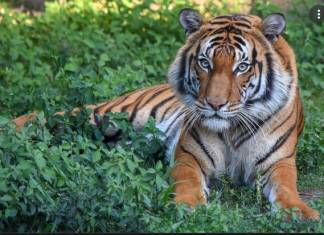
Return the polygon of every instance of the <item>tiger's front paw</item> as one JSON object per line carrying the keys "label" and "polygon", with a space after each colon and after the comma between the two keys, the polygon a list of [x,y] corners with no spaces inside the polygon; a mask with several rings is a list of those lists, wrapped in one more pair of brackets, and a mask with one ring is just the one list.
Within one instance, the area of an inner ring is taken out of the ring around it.
{"label": "tiger's front paw", "polygon": [[176,194],[175,201],[177,204],[181,203],[185,203],[187,204],[192,208],[196,207],[199,204],[207,204],[207,201],[204,194]]}
{"label": "tiger's front paw", "polygon": [[307,208],[305,208],[302,210],[303,218],[309,220],[316,220],[316,221],[320,220],[320,213],[318,211],[311,208],[307,206]]}
{"label": "tiger's front paw", "polygon": [[[304,220],[311,220],[316,221],[320,220],[320,214],[317,210],[313,209],[307,205],[303,202],[300,203],[295,205],[289,206],[289,208],[293,208],[298,209],[294,211],[298,216],[300,218]],[[290,214],[284,217],[284,219],[287,223],[288,222],[292,219]]]}

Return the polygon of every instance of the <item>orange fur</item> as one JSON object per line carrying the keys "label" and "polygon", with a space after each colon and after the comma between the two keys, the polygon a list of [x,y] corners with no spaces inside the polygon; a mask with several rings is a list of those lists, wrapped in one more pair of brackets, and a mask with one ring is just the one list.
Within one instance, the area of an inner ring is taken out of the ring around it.
{"label": "orange fur", "polygon": [[276,201],[284,208],[290,209],[294,207],[300,210],[305,217],[309,219],[319,220],[320,217],[319,212],[311,208],[305,203],[300,199],[297,189],[296,185],[297,177],[297,173],[295,163],[295,157],[290,157],[292,158],[282,160],[276,163],[272,167],[272,172],[271,179],[272,183],[278,187],[276,189],[277,197]]}
{"label": "orange fur", "polygon": [[178,144],[175,156],[175,165],[172,171],[172,176],[175,181],[174,191],[176,195],[174,200],[178,203],[182,202],[186,203],[192,207],[194,207],[198,204],[206,204],[207,202],[203,191],[201,187],[202,182],[200,169],[198,164],[193,155],[191,155],[182,151]]}

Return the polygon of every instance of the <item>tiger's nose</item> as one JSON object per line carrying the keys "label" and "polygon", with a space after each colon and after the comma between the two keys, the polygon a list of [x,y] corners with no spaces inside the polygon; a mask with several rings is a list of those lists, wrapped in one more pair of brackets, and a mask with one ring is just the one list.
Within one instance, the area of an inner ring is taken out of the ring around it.
{"label": "tiger's nose", "polygon": [[207,102],[213,109],[217,111],[218,110],[227,103],[227,100],[223,97],[207,97],[206,102],[207,100]]}

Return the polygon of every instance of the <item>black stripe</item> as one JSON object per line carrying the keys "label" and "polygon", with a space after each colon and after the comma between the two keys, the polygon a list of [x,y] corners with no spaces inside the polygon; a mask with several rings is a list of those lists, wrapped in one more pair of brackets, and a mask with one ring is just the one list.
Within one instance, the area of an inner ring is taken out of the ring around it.
{"label": "black stripe", "polygon": [[252,23],[250,21],[246,19],[241,16],[239,16],[238,20],[240,21],[244,21],[250,24]]}
{"label": "black stripe", "polygon": [[236,41],[244,46],[246,46],[246,43],[239,37],[234,35],[233,37]]}
{"label": "black stripe", "polygon": [[242,58],[244,58],[244,61],[248,61],[249,59],[246,55],[246,53],[244,51],[243,54]]}
{"label": "black stripe", "polygon": [[265,120],[262,120],[258,119],[254,121],[257,123],[251,126],[250,125],[251,131],[244,131],[238,136],[234,142],[234,148],[238,148],[246,141],[251,138],[253,134],[254,134],[261,128],[263,124],[269,120],[272,116],[273,115],[269,115]]}
{"label": "black stripe", "polygon": [[[254,84],[250,83],[249,84],[248,88],[254,89],[253,88],[256,86]],[[253,75],[253,74],[249,77],[249,81]]]}
{"label": "black stripe", "polygon": [[130,103],[123,106],[122,105],[121,112],[125,112],[130,105],[134,104],[134,102],[137,102],[138,105],[144,98],[146,94],[151,92],[153,92],[151,91],[155,89],[150,89],[146,91],[138,97],[137,97],[135,101],[131,102]]}
{"label": "black stripe", "polygon": [[257,56],[257,52],[255,46],[255,44],[252,51],[252,60],[251,65],[254,66],[256,64],[257,60],[256,61]]}
{"label": "black stripe", "polygon": [[262,172],[260,176],[262,177],[266,175],[269,170],[277,163],[281,160],[292,157],[295,155],[296,147],[293,152],[286,156],[277,160],[273,163],[266,169]]}
{"label": "black stripe", "polygon": [[234,46],[238,48],[239,50],[243,52],[243,50],[241,46],[239,45],[241,44],[235,43],[234,42]]}
{"label": "black stripe", "polygon": [[189,82],[189,86],[192,85],[191,82],[191,68],[190,70],[193,59],[193,57],[192,53],[189,57],[188,69],[188,73],[186,77],[187,78],[187,82]]}
{"label": "black stripe", "polygon": [[236,25],[234,26],[244,27],[249,29],[252,27],[250,25],[243,23],[237,22],[233,23]]}
{"label": "black stripe", "polygon": [[210,24],[214,24],[212,25],[219,24],[227,24],[231,22],[229,21],[212,21],[210,22],[208,23]]}
{"label": "black stripe", "polygon": [[155,118],[156,118],[156,114],[161,107],[171,100],[175,98],[175,96],[173,95],[161,101],[153,107],[153,108],[150,113],[150,116],[154,117]]}
{"label": "black stripe", "polygon": [[[198,82],[197,78],[196,77],[192,77],[191,74],[191,65],[194,58],[193,54],[192,56],[191,54],[189,58],[189,65],[188,63],[189,70],[188,68],[187,84],[187,88],[189,93],[197,99],[198,91],[196,91],[193,89],[191,88],[196,87],[194,86],[196,82]],[[186,81],[185,79],[184,83]]]}
{"label": "black stripe", "polygon": [[188,52],[190,51],[196,41],[195,41],[190,45],[182,52],[180,62],[180,67],[178,79],[179,81],[177,83],[177,89],[180,94],[185,94],[186,92],[184,85],[184,81],[186,69],[187,57]]}
{"label": "black stripe", "polygon": [[257,62],[259,70],[259,77],[257,86],[251,96],[252,97],[256,95],[260,90],[262,81],[262,72],[263,66],[262,62]]}
{"label": "black stripe", "polygon": [[200,43],[199,43],[196,49],[195,54],[195,55],[199,54],[201,46]]}
{"label": "black stripe", "polygon": [[121,112],[126,112],[127,109],[132,103],[125,105],[121,108]]}
{"label": "black stripe", "polygon": [[274,145],[272,145],[269,151],[263,156],[257,160],[256,165],[256,166],[261,164],[265,161],[275,152],[285,143],[295,128],[296,126],[296,124],[295,124],[286,131],[283,135],[278,138]]}
{"label": "black stripe", "polygon": [[226,31],[226,28],[222,28],[218,29],[211,33],[213,34],[211,35],[218,34],[222,33]]}
{"label": "black stripe", "polygon": [[[262,172],[261,177],[264,177],[272,167],[280,161],[284,159],[290,158],[294,156],[295,154],[295,149],[292,153],[284,157],[279,159],[269,166],[266,170]],[[272,173],[279,168],[277,167],[275,167],[269,174],[265,182],[263,184],[262,182],[261,188],[264,188],[268,183],[271,178]]]}
{"label": "black stripe", "polygon": [[288,116],[278,125],[272,130],[271,130],[270,134],[274,133],[275,131],[288,121],[294,112],[294,109],[292,109]]}
{"label": "black stripe", "polygon": [[217,37],[216,37],[210,40],[209,43],[212,43],[217,41],[222,40],[225,38],[223,37],[219,37],[221,36]]}
{"label": "black stripe", "polygon": [[[127,94],[123,97],[124,98],[120,100],[116,103],[114,103],[104,112],[106,113],[111,111],[112,109],[113,108],[120,104],[130,97],[130,96],[135,94],[136,92],[137,91],[134,92],[130,92],[132,93]],[[125,112],[126,108],[124,111],[123,108],[121,112]],[[104,104],[105,105],[100,106],[100,108],[106,105]],[[139,92],[138,90],[137,93],[138,92]]]}
{"label": "black stripe", "polygon": [[165,132],[165,133],[169,133],[168,132],[178,118],[182,115],[183,115],[183,112],[181,112],[178,114],[177,115],[173,121],[172,119],[172,121],[168,127],[167,128]]}
{"label": "black stripe", "polygon": [[165,110],[162,115],[161,120],[160,118],[160,122],[163,122],[165,118],[167,113],[169,112],[171,108],[173,108],[176,103],[179,101],[177,100],[174,101],[174,102],[170,104],[170,106],[166,109]]}
{"label": "black stripe", "polygon": [[206,183],[208,178],[207,175],[203,169],[203,168],[200,162],[193,153],[192,153],[187,150],[181,145],[180,146],[181,150],[186,153],[190,155],[195,159],[199,166],[202,173],[203,173]]}
{"label": "black stripe", "polygon": [[113,104],[104,112],[106,113],[111,111],[112,109],[113,108],[125,101],[128,97],[129,98],[130,95],[127,95],[127,96],[120,100],[114,104]]}
{"label": "black stripe", "polygon": [[191,131],[190,129],[190,132],[192,136],[195,141],[200,147],[207,156],[212,163],[212,164],[215,169],[215,164],[214,160],[209,153],[206,147],[201,140],[199,135],[197,131],[196,131],[193,127]]}
{"label": "black stripe", "polygon": [[217,134],[219,138],[222,142],[225,142],[225,139],[223,133],[219,132],[221,133],[217,133]]}
{"label": "black stripe", "polygon": [[215,42],[211,44],[206,48],[205,54],[208,55],[211,48],[213,48],[216,44],[217,46],[218,42]]}
{"label": "black stripe", "polygon": [[229,26],[225,27],[226,31],[229,32],[234,32],[239,29],[236,28],[232,25],[227,25]]}
{"label": "black stripe", "polygon": [[[209,31],[206,33],[197,40],[195,41],[197,42],[201,42],[202,41],[209,36],[212,36],[213,34],[213,31],[211,34],[210,32],[215,30],[212,28],[211,28],[207,30]],[[198,44],[198,45],[200,49],[200,44]]]}
{"label": "black stripe", "polygon": [[208,54],[210,49],[219,44],[219,42],[215,41],[217,42],[214,42],[208,46],[207,50],[206,48],[206,53],[204,54]]}
{"label": "black stripe", "polygon": [[113,102],[112,104],[113,101],[108,101],[103,104],[99,106],[94,109],[94,112],[97,113],[100,111],[98,110],[106,106],[113,105]]}
{"label": "black stripe", "polygon": [[137,114],[137,112],[151,101],[157,96],[164,92],[165,91],[169,89],[168,87],[166,88],[165,88],[156,92],[147,99],[141,106],[140,108],[139,106],[141,102],[141,101],[137,103],[133,110],[129,119],[130,123],[131,121],[132,123],[135,118]]}
{"label": "black stripe", "polygon": [[235,27],[231,26],[230,28],[229,26],[228,32],[231,32],[233,34],[242,35],[242,31],[239,29]]}
{"label": "black stripe", "polygon": [[268,67],[267,75],[267,79],[266,90],[264,94],[260,97],[256,99],[249,100],[247,103],[248,105],[252,105],[253,103],[261,101],[262,103],[271,99],[271,94],[274,84],[274,72],[272,66],[273,65],[272,58],[270,54],[271,53],[266,53],[265,58],[266,56],[267,69]]}

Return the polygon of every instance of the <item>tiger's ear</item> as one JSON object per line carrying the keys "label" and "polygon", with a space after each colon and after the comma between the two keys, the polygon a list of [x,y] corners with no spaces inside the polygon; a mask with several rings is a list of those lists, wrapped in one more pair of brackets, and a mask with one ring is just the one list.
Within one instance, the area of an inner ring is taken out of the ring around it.
{"label": "tiger's ear", "polygon": [[272,14],[271,14],[264,19],[262,23],[262,28],[263,34],[267,37],[270,42],[275,42],[277,38],[284,30],[286,25],[286,21],[284,15],[280,13],[274,13]]}
{"label": "tiger's ear", "polygon": [[197,11],[189,8],[183,8],[179,13],[179,20],[181,24],[184,29],[187,36],[188,36],[199,29],[203,22],[202,17]]}

